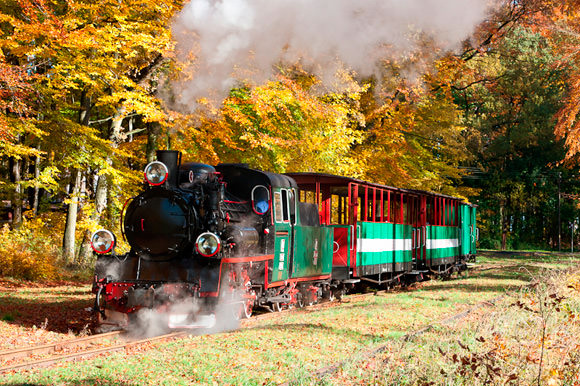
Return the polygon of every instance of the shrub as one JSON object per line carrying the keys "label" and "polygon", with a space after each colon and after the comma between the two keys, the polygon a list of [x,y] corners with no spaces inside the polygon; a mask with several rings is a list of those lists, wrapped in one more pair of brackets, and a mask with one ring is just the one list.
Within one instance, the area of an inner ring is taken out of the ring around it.
{"label": "shrub", "polygon": [[11,229],[7,224],[0,229],[0,276],[6,276],[20,279],[33,280],[46,280],[55,279],[57,272],[57,264],[60,253],[60,242],[55,239],[57,233],[50,226],[51,218],[43,215],[32,219],[26,219],[17,229]]}

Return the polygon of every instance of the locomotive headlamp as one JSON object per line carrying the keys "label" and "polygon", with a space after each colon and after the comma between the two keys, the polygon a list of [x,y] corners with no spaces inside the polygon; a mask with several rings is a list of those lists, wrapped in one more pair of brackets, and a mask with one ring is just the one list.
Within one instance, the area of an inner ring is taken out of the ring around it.
{"label": "locomotive headlamp", "polygon": [[153,186],[157,186],[163,184],[167,180],[169,173],[167,166],[163,163],[158,161],[153,161],[147,165],[144,172],[146,181]]}
{"label": "locomotive headlamp", "polygon": [[112,232],[102,229],[93,233],[91,240],[91,246],[96,253],[103,254],[110,252],[113,248],[115,243],[115,238]]}
{"label": "locomotive headlamp", "polygon": [[221,246],[221,242],[219,237],[213,233],[209,232],[206,232],[199,235],[195,243],[196,249],[200,254],[206,257],[210,257],[216,255],[219,251]]}

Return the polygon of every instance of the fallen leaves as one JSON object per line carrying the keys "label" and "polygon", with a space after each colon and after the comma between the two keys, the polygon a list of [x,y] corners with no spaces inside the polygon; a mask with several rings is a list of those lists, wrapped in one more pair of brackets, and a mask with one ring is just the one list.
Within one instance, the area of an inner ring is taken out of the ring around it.
{"label": "fallen leaves", "polygon": [[91,325],[91,314],[84,309],[92,305],[92,296],[90,292],[90,286],[67,282],[33,283],[3,279],[0,283],[0,350],[29,345],[47,344],[73,337],[77,335],[89,333],[89,329]]}

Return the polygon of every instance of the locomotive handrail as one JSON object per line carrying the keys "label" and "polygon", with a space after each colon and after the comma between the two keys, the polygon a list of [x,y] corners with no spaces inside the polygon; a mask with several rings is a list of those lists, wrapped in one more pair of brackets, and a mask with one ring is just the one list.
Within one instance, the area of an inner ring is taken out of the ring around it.
{"label": "locomotive handrail", "polygon": [[123,223],[125,211],[130,201],[131,201],[135,198],[133,197],[129,197],[125,202],[122,209],[120,219],[120,227],[122,236],[124,241],[127,242],[127,241],[124,230],[124,225]]}

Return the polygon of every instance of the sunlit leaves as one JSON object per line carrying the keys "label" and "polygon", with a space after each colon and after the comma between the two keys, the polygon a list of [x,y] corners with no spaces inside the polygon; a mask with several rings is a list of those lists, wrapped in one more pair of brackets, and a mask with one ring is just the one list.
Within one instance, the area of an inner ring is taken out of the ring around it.
{"label": "sunlit leaves", "polygon": [[453,186],[462,173],[457,166],[468,158],[463,135],[466,129],[463,125],[461,113],[455,105],[449,90],[449,78],[458,76],[457,63],[453,63],[451,58],[445,58],[436,62],[437,68],[414,82],[407,81],[400,75],[405,71],[410,71],[404,67],[413,64],[389,62],[384,65],[389,77],[380,90],[385,99],[377,99],[373,93],[364,97],[363,109],[366,115],[365,136],[362,145],[356,148],[356,155],[362,168],[365,179],[391,185],[458,194]]}
{"label": "sunlit leaves", "polygon": [[206,162],[218,160],[224,162],[245,162],[254,167],[280,172],[287,171],[315,171],[342,174],[357,173],[350,153],[353,145],[357,143],[361,137],[357,129],[363,118],[358,109],[359,92],[355,90],[349,94],[328,93],[320,96],[314,95],[308,88],[309,82],[305,85],[302,80],[281,76],[276,81],[272,81],[259,86],[234,88],[224,103],[218,115],[204,114],[199,118],[197,127],[184,127],[181,134],[194,140],[198,149],[197,153],[206,158]]}

